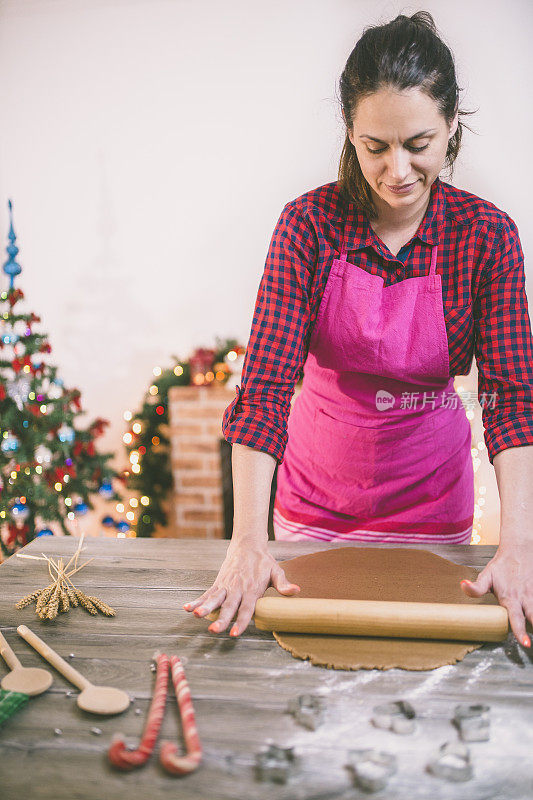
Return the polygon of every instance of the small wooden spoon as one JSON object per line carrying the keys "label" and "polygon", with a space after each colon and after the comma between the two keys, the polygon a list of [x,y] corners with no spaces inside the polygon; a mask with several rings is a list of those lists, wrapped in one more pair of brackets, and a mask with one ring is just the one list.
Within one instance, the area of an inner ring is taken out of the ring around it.
{"label": "small wooden spoon", "polygon": [[126,692],[112,687],[98,686],[91,683],[53,650],[35,634],[24,625],[19,625],[17,631],[20,635],[69,681],[82,690],[77,699],[77,704],[81,709],[95,714],[108,715],[120,713],[127,709],[130,704],[130,697]]}
{"label": "small wooden spoon", "polygon": [[2,634],[0,632],[0,655],[5,661],[12,671],[2,678],[0,685],[3,690],[22,693],[30,696],[34,696],[44,692],[52,685],[52,674],[47,670],[40,668],[24,668]]}

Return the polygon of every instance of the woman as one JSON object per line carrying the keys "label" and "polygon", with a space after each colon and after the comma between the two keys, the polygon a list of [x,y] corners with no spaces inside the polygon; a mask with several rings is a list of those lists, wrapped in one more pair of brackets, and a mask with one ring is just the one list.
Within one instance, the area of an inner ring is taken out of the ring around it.
{"label": "woman", "polygon": [[[275,539],[296,540],[470,543],[472,529],[474,494],[470,425],[452,382],[456,374],[468,374],[475,351],[479,374],[479,392],[488,455],[495,468],[501,502],[500,543],[496,554],[474,582],[460,583],[469,596],[479,596],[492,589],[508,612],[513,633],[527,648],[526,619],[533,622],[533,346],[524,282],[523,256],[516,223],[491,203],[439,180],[443,165],[451,167],[459,151],[462,130],[453,58],[426,11],[366,30],[348,59],[339,84],[346,135],[337,181],[309,191],[286,205],[274,231],[258,296],[243,371],[243,383],[224,415],[223,433],[233,443],[234,529],[225,560],[213,585],[185,608],[200,617],[220,607],[220,618],[209,626],[210,632],[224,631],[236,614],[230,634],[237,637],[249,624],[257,600],[271,583],[283,595],[298,593],[267,549],[269,500],[275,463],[279,463],[274,513]],[[303,387],[291,411],[290,400],[303,367]]]}

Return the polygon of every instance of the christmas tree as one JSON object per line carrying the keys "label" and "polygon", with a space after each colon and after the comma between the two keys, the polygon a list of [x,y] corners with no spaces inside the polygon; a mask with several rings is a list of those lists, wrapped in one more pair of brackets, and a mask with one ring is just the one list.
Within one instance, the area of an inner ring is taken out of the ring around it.
{"label": "christmas tree", "polygon": [[66,522],[94,507],[89,497],[106,485],[108,498],[121,499],[112,489],[109,493],[110,482],[117,475],[107,462],[113,457],[112,453],[101,454],[96,450],[95,439],[102,435],[109,422],[99,417],[85,427],[78,423],[82,413],[80,390],[66,388],[57,374],[57,368],[42,360],[52,351],[46,335],[35,331],[34,327],[41,319],[33,313],[26,313],[20,307],[24,295],[21,289],[13,287],[15,279],[22,271],[16,260],[18,252],[12,217],[12,204],[9,200],[10,223],[8,257],[2,268],[10,281],[9,288],[0,292],[0,549],[6,557],[36,536],[54,533],[47,526],[55,523],[67,535],[71,534]]}

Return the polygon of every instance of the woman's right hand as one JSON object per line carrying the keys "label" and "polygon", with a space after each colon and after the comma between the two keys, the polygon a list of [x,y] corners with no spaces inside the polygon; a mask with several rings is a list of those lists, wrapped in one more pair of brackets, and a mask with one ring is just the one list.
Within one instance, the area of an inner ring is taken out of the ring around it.
{"label": "woman's right hand", "polygon": [[212,586],[194,601],[184,604],[183,608],[187,611],[193,611],[197,617],[202,617],[220,607],[220,617],[208,627],[209,631],[217,633],[224,631],[237,612],[237,618],[230,632],[230,636],[237,636],[245,630],[253,615],[257,599],[263,596],[266,589],[271,585],[282,595],[291,595],[299,592],[301,587],[288,581],[282,568],[268,551],[266,543],[258,543],[256,538],[252,539],[240,538],[230,541],[225,559]]}

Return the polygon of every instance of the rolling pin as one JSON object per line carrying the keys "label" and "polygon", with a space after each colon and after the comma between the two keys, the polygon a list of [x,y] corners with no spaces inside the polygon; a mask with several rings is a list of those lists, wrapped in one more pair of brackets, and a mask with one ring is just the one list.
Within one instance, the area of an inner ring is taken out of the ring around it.
{"label": "rolling pin", "polygon": [[[257,599],[253,618],[256,627],[261,630],[281,632],[411,638],[494,642],[503,640],[507,637],[509,629],[508,613],[505,606],[473,603],[459,604],[384,601],[374,601],[267,596]],[[207,614],[205,618],[214,621],[219,617],[220,609]]]}

